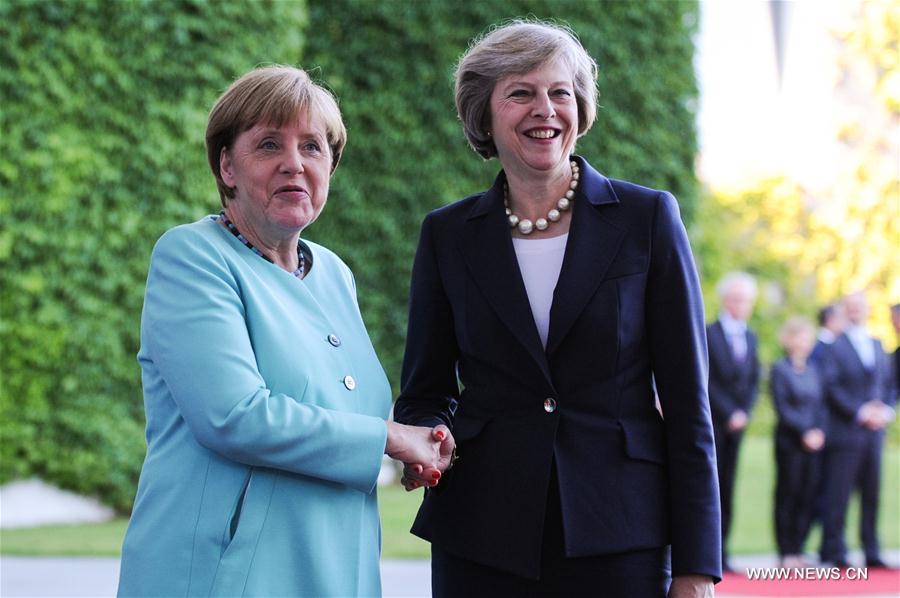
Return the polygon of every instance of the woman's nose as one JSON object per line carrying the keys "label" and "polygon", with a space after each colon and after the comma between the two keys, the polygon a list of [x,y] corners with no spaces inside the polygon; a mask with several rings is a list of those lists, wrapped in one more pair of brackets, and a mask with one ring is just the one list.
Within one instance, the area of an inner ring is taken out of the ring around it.
{"label": "woman's nose", "polygon": [[286,151],[283,157],[281,165],[282,171],[286,173],[304,173],[303,159],[301,151],[297,148],[293,148]]}
{"label": "woman's nose", "polygon": [[536,94],[533,104],[532,112],[532,116],[544,119],[549,119],[555,117],[555,110],[548,94]]}

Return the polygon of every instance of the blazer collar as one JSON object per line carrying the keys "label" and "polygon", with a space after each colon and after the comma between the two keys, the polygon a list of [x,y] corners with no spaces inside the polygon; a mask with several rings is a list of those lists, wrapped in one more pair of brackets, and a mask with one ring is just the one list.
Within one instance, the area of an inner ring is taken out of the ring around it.
{"label": "blazer collar", "polygon": [[619,200],[609,179],[597,171],[581,157],[574,156],[581,168],[581,176],[575,199],[567,246],[551,309],[547,354],[552,354],[559,346],[589,303],[617,255],[626,232],[616,224],[608,211],[619,204]]}
{"label": "blazer collar", "polygon": [[609,179],[594,169],[581,156],[573,156],[581,168],[581,178],[576,193],[567,246],[551,309],[549,334],[546,352],[540,341],[513,247],[504,208],[505,173],[501,171],[492,185],[473,206],[469,213],[463,240],[463,255],[474,282],[498,316],[527,350],[548,382],[552,385],[547,355],[557,348],[589,302],[617,253],[625,233],[602,214],[604,207],[618,204],[619,200]]}

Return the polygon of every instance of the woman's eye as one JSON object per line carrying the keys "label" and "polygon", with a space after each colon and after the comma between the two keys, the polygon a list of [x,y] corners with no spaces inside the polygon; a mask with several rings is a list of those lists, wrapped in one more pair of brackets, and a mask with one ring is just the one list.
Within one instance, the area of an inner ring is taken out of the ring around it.
{"label": "woman's eye", "polygon": [[271,151],[277,149],[277,144],[272,140],[265,140],[260,143],[259,148],[264,150]]}
{"label": "woman's eye", "polygon": [[526,97],[528,94],[527,90],[520,89],[516,90],[515,90],[510,93],[510,97]]}
{"label": "woman's eye", "polygon": [[567,89],[557,89],[559,90],[555,90],[554,94],[560,96],[571,96],[571,92]]}
{"label": "woman's eye", "polygon": [[304,144],[302,149],[305,151],[314,152],[320,152],[321,148],[319,144],[315,142],[308,142]]}

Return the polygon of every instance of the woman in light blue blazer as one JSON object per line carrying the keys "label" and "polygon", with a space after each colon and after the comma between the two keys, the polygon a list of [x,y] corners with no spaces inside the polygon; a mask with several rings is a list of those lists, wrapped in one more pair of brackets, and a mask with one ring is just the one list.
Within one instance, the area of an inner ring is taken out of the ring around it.
{"label": "woman in light blue blazer", "polygon": [[361,319],[352,272],[336,255],[320,245],[300,239],[300,232],[320,215],[347,136],[335,99],[299,69],[271,66],[246,73],[221,96],[211,111],[206,136],[208,158],[222,198],[222,212],[166,232],[152,253],[142,318],[139,360],[142,369],[148,449],[122,554],[119,595],[133,596],[380,596],[380,531],[375,488],[383,453],[423,469],[434,485],[450,459],[440,441],[449,431],[387,422],[392,393]]}

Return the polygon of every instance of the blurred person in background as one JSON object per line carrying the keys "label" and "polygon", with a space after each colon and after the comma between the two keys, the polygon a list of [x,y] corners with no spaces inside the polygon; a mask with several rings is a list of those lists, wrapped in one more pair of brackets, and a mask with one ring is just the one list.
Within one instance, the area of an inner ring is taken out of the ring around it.
{"label": "blurred person in background", "polygon": [[[828,378],[828,361],[826,357],[827,351],[838,337],[842,334],[847,324],[843,306],[841,302],[826,305],[819,309],[817,316],[818,328],[816,342],[809,359],[816,366],[822,381]],[[826,477],[824,467],[820,467],[817,485],[817,491],[813,499],[814,503],[811,525],[823,522],[827,511],[826,490]]]}
{"label": "blurred person in background", "polygon": [[[596,114],[597,66],[570,30],[550,23],[517,21],[494,29],[471,45],[456,68],[456,105],[467,139],[482,158],[498,158],[502,169],[489,189],[435,211],[424,219],[412,274],[409,325],[400,396],[395,407],[397,421],[430,427],[441,423],[451,427],[459,457],[437,488],[427,490],[412,531],[432,543],[432,585],[434,596],[593,596],[641,598],[665,596],[671,582],[670,596],[709,596],[720,571],[720,525],[713,438],[707,395],[707,358],[701,290],[677,203],[672,194],[605,177],[575,151],[576,140],[591,128]],[[408,488],[423,482],[407,469],[404,478]],[[665,419],[654,408],[653,376]]]}
{"label": "blurred person in background", "polygon": [[900,303],[891,306],[890,311],[892,325],[897,336],[898,345],[893,354],[893,378],[894,404],[896,405],[898,400],[900,400]]}
{"label": "blurred person in background", "polygon": [[773,365],[770,378],[771,392],[778,419],[775,435],[775,451],[777,471],[774,510],[774,519],[777,543],[782,567],[806,567],[803,549],[811,524],[821,465],[820,453],[825,441],[824,429],[826,417],[821,376],[809,358],[816,338],[814,325],[805,318],[795,316],[786,322],[780,333],[780,341],[786,356]]}
{"label": "blurred person in background", "polygon": [[867,330],[868,305],[864,292],[847,295],[843,304],[849,325],[825,353],[826,397],[829,415],[825,449],[826,509],[821,550],[821,561],[840,567],[848,567],[845,538],[845,524],[850,497],[855,490],[859,491],[861,504],[860,535],[867,567],[886,567],[881,558],[877,533],[877,519],[881,474],[881,460],[886,426],[893,419],[895,398],[891,389],[891,375],[889,361],[879,341],[871,337]]}
{"label": "blurred person in background", "polygon": [[387,422],[392,392],[361,319],[352,272],[332,251],[299,236],[321,213],[347,137],[336,100],[298,68],[268,67],[249,72],[232,84],[211,109],[206,135],[208,160],[221,195],[222,212],[167,231],[153,249],[142,316],[139,360],[142,371],[148,449],[122,553],[119,595],[130,596],[377,596],[381,593],[379,569],[380,531],[375,485],[384,454],[415,464],[431,484],[439,477],[440,431]]}
{"label": "blurred person in background", "polygon": [[828,347],[832,345],[839,335],[843,333],[847,323],[843,307],[841,303],[833,303],[823,307],[818,311],[817,318],[819,328],[817,332],[816,343],[810,356],[813,361],[820,361]]}
{"label": "blurred person in background", "polygon": [[721,496],[723,568],[727,571],[731,570],[727,557],[727,543],[733,511],[733,498],[739,450],[744,430],[749,423],[753,407],[756,401],[760,372],[757,350],[757,336],[747,325],[757,296],[757,286],[754,278],[745,272],[732,272],[723,277],[717,287],[721,308],[719,319],[707,327],[709,358],[709,396],[715,436],[717,463]]}

